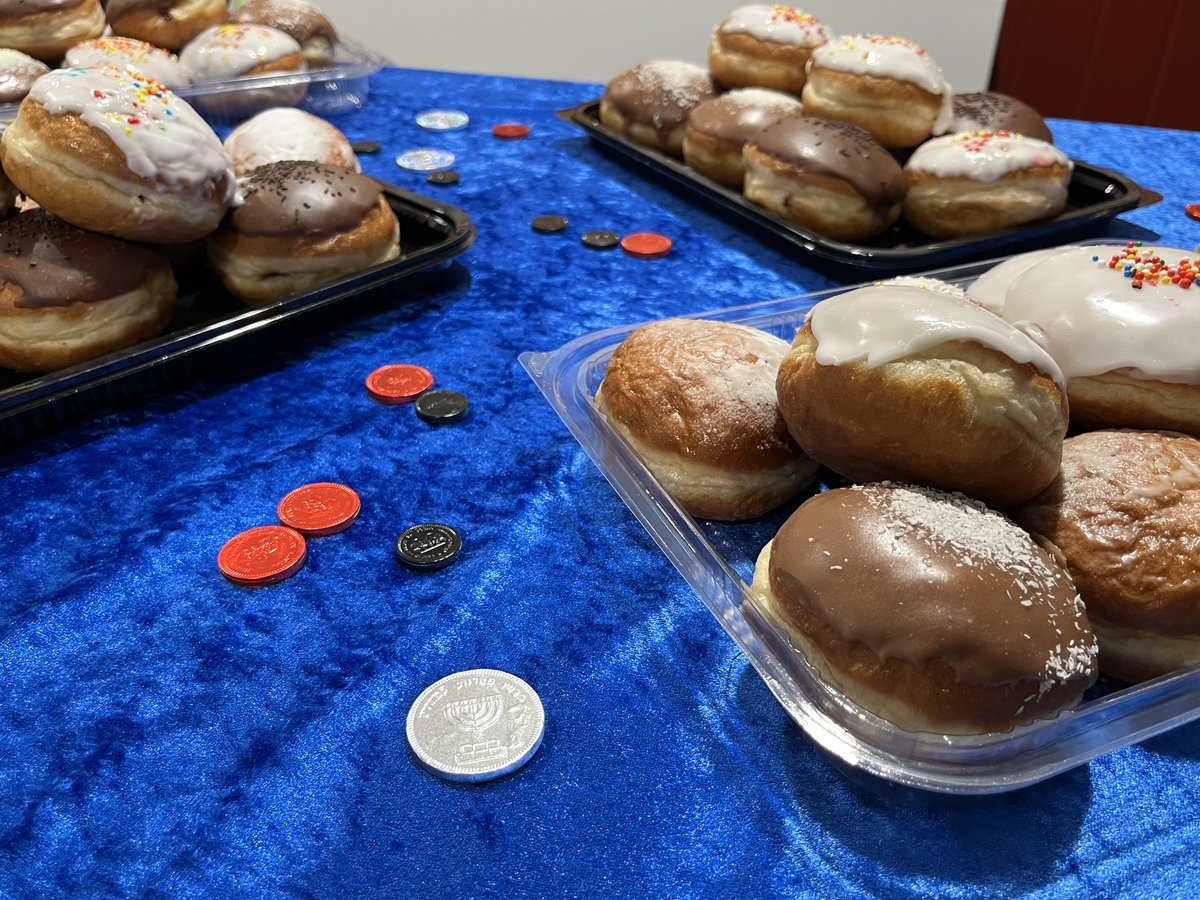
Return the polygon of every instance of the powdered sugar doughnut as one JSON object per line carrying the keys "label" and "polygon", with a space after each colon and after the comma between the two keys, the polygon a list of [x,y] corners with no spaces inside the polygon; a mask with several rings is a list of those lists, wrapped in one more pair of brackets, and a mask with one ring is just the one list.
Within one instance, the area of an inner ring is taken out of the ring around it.
{"label": "powdered sugar doughnut", "polygon": [[1101,430],[1073,436],[1064,443],[1061,476],[1049,489],[1012,513],[1019,523],[1058,545],[1086,606],[1100,644],[1100,668],[1109,675],[1130,681],[1139,681],[1200,662],[1200,512],[1200,440],[1188,435],[1165,431]]}
{"label": "powdered sugar doughnut", "polygon": [[961,237],[1021,225],[1058,215],[1066,206],[1073,162],[1049,142],[1005,131],[969,131],[932,138],[916,148],[904,166],[907,188],[903,206],[904,218],[921,231],[938,238]]}
{"label": "powdered sugar doughnut", "polygon": [[345,135],[330,123],[305,111],[289,107],[279,107],[263,111],[235,128],[225,140],[224,145],[231,158],[236,174],[241,175],[259,166],[282,160],[309,160],[349,169],[356,172],[361,171],[360,163]]}
{"label": "powdered sugar doughnut", "polygon": [[709,68],[718,84],[725,88],[742,87],[762,87],[800,95],[806,80],[806,67],[813,50],[829,41],[830,35],[821,21],[811,14],[783,5],[754,4],[737,8],[715,27],[708,50]]}
{"label": "powdered sugar doughnut", "polygon": [[1004,296],[1003,317],[1032,336],[1053,357],[1067,378],[1072,424],[1088,427],[1130,427],[1177,430],[1200,436],[1200,285],[1195,285],[1200,268],[1196,255],[1180,249],[1147,247],[1133,242],[1121,248],[1110,245],[1075,246],[1047,256],[1014,278]]}
{"label": "powdered sugar doughnut", "polygon": [[109,36],[82,42],[69,49],[63,63],[69,67],[83,67],[112,66],[131,69],[153,78],[174,91],[190,84],[190,77],[176,55],[164,49],[137,39],[117,36]]}
{"label": "powdered sugar doughnut", "polygon": [[962,496],[901,484],[885,483],[835,489],[811,497],[792,514],[759,556],[749,598],[776,621],[826,681],[862,707],[908,731],[943,733],[1003,732],[1075,705],[1096,678],[1097,649],[1087,610],[1058,559],[1003,516]]}
{"label": "powdered sugar doughnut", "polygon": [[788,348],[785,341],[748,326],[706,320],[672,319],[649,324],[631,333],[614,352],[595,400],[600,411],[633,448],[664,487],[688,512],[701,517],[727,520],[757,517],[796,495],[813,478],[817,465],[802,454],[788,435],[776,402],[774,384],[777,368]]}
{"label": "powdered sugar doughnut", "polygon": [[742,151],[745,144],[767,125],[788,114],[802,111],[801,102],[794,96],[778,91],[759,88],[740,88],[706,101],[693,109],[687,120],[683,145],[683,157],[689,166],[723,184],[742,190],[746,166]]}
{"label": "powdered sugar doughnut", "polygon": [[807,114],[853,122],[867,129],[883,145],[892,149],[907,149],[949,129],[952,113],[952,92],[939,67],[922,47],[909,40],[895,36],[858,33],[841,36],[814,50],[802,96]]}
{"label": "powdered sugar doughnut", "polygon": [[319,68],[333,66],[336,57],[337,33],[332,23],[320,9],[305,0],[250,0],[232,15],[231,22],[268,25],[290,35],[299,44],[310,67]]}
{"label": "powdered sugar doughnut", "polygon": [[11,0],[0,5],[0,47],[16,50],[52,65],[57,64],[66,50],[76,43],[102,34],[105,27],[105,13],[99,0]]}
{"label": "powdered sugar doughnut", "polygon": [[229,159],[213,129],[183,100],[151,78],[112,67],[91,69],[75,68],[53,71],[36,82],[0,141],[0,157],[5,172],[20,189],[54,214],[80,227],[129,239],[157,243],[182,243],[202,237],[215,227],[234,198],[236,183]]}
{"label": "powdered sugar doughnut", "polygon": [[777,383],[779,407],[792,435],[808,455],[854,481],[899,480],[966,494],[1001,509],[1033,497],[1055,479],[1068,422],[1063,376],[1051,356],[1021,331],[979,306],[943,292],[885,282],[830,297],[814,307],[780,367]]}
{"label": "powdered sugar doughnut", "polygon": [[710,75],[706,69],[693,63],[681,61],[652,61],[639,64],[621,72],[605,86],[599,110],[600,120],[607,128],[636,142],[671,155],[680,156],[687,119],[692,110],[718,93]]}

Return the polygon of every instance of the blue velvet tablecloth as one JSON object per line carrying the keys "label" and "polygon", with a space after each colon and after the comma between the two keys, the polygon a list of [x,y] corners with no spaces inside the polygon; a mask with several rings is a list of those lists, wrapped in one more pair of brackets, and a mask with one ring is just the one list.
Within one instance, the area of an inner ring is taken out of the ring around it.
{"label": "blue velvet tablecloth", "polygon": [[[1019,792],[966,799],[913,792],[848,776],[815,750],[586,456],[516,362],[522,350],[549,350],[595,329],[800,293],[838,284],[839,279],[610,158],[553,112],[599,95],[599,86],[388,69],[373,77],[366,108],[333,120],[354,140],[380,140],[383,151],[362,158],[368,173],[464,208],[478,229],[478,241],[445,270],[395,285],[394,302],[231,361],[176,386],[56,430],[0,455],[0,896],[201,897],[1183,897],[1200,895],[1200,724],[1189,724]],[[473,666],[504,669],[526,679],[543,698],[548,722],[541,750],[517,773],[484,785],[444,782],[415,764],[403,728],[410,703],[434,679]],[[1057,142],[1072,155],[1125,174],[1165,199],[1116,219],[1109,232],[1194,248],[1200,229],[1183,208],[1200,198],[1200,134],[1054,120]],[[361,494],[362,516],[346,533],[310,540],[308,563],[294,578],[264,589],[237,587],[218,574],[216,552],[233,533],[270,522],[284,492],[310,481],[341,481]],[[467,420],[438,428],[368,398],[362,380],[376,366],[416,362],[472,401]],[[444,571],[418,575],[395,564],[392,541],[405,526],[430,519],[462,531],[463,555]],[[670,256],[654,261],[582,247],[581,231],[658,231],[675,239]],[[396,153],[417,146],[453,151],[461,183],[441,188],[393,164]],[[440,134],[418,128],[415,113],[435,106],[465,110],[470,127]],[[530,219],[551,212],[570,219],[561,235],[534,233]],[[496,140],[492,124],[528,123],[528,139]]]}

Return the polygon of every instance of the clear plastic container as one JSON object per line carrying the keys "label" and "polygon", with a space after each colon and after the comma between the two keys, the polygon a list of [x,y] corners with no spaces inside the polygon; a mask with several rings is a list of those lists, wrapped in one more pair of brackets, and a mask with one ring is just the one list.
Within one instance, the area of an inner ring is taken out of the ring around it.
{"label": "clear plastic container", "polygon": [[[896,783],[933,792],[963,795],[1001,793],[1034,784],[1113,750],[1143,740],[1200,717],[1200,665],[1134,686],[1102,678],[1078,707],[1007,733],[966,736],[906,732],[858,707],[820,677],[769,618],[748,599],[755,558],[795,505],[751,523],[724,523],[693,519],[668,496],[637,456],[597,412],[592,402],[612,352],[639,323],[582,336],[551,352],[525,352],[519,357],[522,365],[589,456],[735,643],[740,647],[780,703],[811,740],[834,759],[853,769]],[[852,288],[842,288],[697,314],[693,317],[735,322],[756,327],[790,341],[809,309],[823,298]],[[927,273],[964,287],[1000,259]]]}

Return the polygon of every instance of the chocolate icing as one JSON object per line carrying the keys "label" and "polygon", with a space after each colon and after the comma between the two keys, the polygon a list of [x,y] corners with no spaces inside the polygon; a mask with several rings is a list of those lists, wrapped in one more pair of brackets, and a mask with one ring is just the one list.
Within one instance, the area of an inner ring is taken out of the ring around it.
{"label": "chocolate icing", "polygon": [[651,62],[637,65],[620,73],[605,86],[604,97],[627,121],[649,124],[658,132],[665,135],[686,121],[690,112],[701,103],[715,96],[717,91],[707,71],[696,65],[682,62]]}
{"label": "chocolate icing", "polygon": [[881,484],[831,490],[810,499],[783,525],[773,542],[770,580],[784,607],[800,604],[829,625],[842,639],[862,642],[883,659],[902,659],[921,669],[933,658],[943,658],[964,682],[998,684],[1034,678],[1059,680],[1088,670],[1095,646],[1071,580],[1053,558],[1008,520],[963,496]]}
{"label": "chocolate icing", "polygon": [[124,15],[144,9],[159,8],[164,19],[169,17],[169,10],[174,4],[173,0],[108,0],[104,5],[106,16],[110,22]]}
{"label": "chocolate icing", "polygon": [[864,129],[852,123],[802,115],[787,117],[763,129],[752,141],[752,145],[769,156],[807,172],[840,178],[851,184],[872,206],[896,204],[903,198],[906,186],[903,170],[897,160]]}
{"label": "chocolate icing", "polygon": [[694,109],[688,119],[688,125],[700,133],[720,141],[743,145],[766,126],[791,113],[798,113],[801,107],[798,101],[793,109],[781,104],[759,104],[739,101],[737,94],[727,94],[704,102]]}
{"label": "chocolate icing", "polygon": [[953,97],[953,116],[950,132],[971,131],[991,131],[1006,130],[1052,142],[1052,134],[1041,115],[1025,103],[1008,95],[997,92],[956,93]]}
{"label": "chocolate icing", "polygon": [[0,0],[0,16],[8,19],[59,12],[84,5],[89,0]]}
{"label": "chocolate icing", "polygon": [[19,308],[41,308],[70,305],[76,302],[99,302],[130,291],[142,285],[150,271],[167,264],[166,257],[152,248],[80,229],[40,209],[24,211],[0,224],[0,285],[17,284],[25,292],[14,304]]}
{"label": "chocolate icing", "polygon": [[267,236],[284,236],[330,234],[355,229],[378,203],[381,193],[380,185],[369,177],[341,168],[309,161],[286,160],[267,164],[252,170],[239,181],[244,203],[229,214],[234,228],[240,233]]}

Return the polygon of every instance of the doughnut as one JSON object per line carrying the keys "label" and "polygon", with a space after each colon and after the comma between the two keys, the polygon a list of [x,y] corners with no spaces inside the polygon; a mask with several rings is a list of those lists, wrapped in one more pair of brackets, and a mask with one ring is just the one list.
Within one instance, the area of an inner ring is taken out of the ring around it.
{"label": "doughnut", "polygon": [[257,167],[272,162],[287,160],[309,160],[361,172],[361,165],[349,141],[342,132],[330,123],[305,111],[290,107],[279,107],[262,111],[236,127],[223,142],[232,160],[235,173],[240,176]]}
{"label": "doughnut", "polygon": [[0,220],[17,212],[17,204],[20,193],[8,177],[0,169]]}
{"label": "doughnut", "polygon": [[49,66],[23,52],[8,48],[0,48],[0,105],[17,104],[26,96],[35,80],[50,71]]}
{"label": "doughnut", "polygon": [[40,209],[18,213],[0,224],[0,365],[21,371],[44,372],[71,366],[158,335],[165,329],[175,309],[177,287],[167,258],[157,249],[82,230]]}
{"label": "doughnut", "polygon": [[734,520],[758,517],[794,497],[812,478],[818,466],[802,454],[788,434],[778,410],[774,387],[775,373],[789,346],[784,340],[747,326],[710,320],[670,319],[645,325],[633,332],[615,349],[596,397],[597,408],[634,450],[663,487],[689,514],[707,519]]}
{"label": "doughnut", "polygon": [[225,22],[227,15],[226,0],[107,0],[106,9],[108,23],[114,35],[134,38],[177,53],[190,41],[207,28]]}
{"label": "doughnut", "polygon": [[85,41],[69,49],[64,58],[64,65],[68,67],[93,67],[109,65],[124,69],[128,68],[152,78],[174,91],[190,85],[190,77],[175,54],[149,43],[133,38],[114,36],[108,36]]}
{"label": "doughnut", "polygon": [[1061,373],[1049,355],[1026,335],[983,308],[946,293],[918,287],[881,283],[828,297],[813,308],[779,369],[777,387],[779,407],[791,434],[808,455],[852,481],[896,480],[960,492],[1000,509],[1028,500],[1056,478],[1068,417]]}
{"label": "doughnut", "polygon": [[291,36],[300,46],[311,69],[332,67],[336,59],[337,33],[332,23],[320,9],[304,0],[250,0],[231,16],[231,21],[239,23],[269,25]]}
{"label": "doughnut", "polygon": [[1061,476],[1048,490],[1011,512],[1018,523],[1058,545],[1085,604],[1100,646],[1100,669],[1109,676],[1136,683],[1200,661],[1200,466],[1200,439],[1175,432],[1113,429],[1088,432],[1069,437],[1064,445]]}
{"label": "doughnut", "polygon": [[850,123],[801,115],[790,115],[760,130],[743,148],[746,170],[743,192],[747,199],[779,216],[830,239],[845,241],[863,240],[882,233],[899,219],[905,186],[902,166],[863,129]]}
{"label": "doughnut", "polygon": [[608,129],[637,143],[674,156],[681,156],[684,132],[689,113],[703,102],[717,95],[718,91],[706,69],[693,63],[682,61],[649,61],[625,69],[606,84],[600,103],[599,114],[601,123]]}
{"label": "doughnut", "polygon": [[52,213],[80,227],[126,239],[160,243],[182,243],[200,238],[216,227],[233,198],[237,183],[228,157],[212,128],[185,102],[156,81],[136,73],[109,68],[57,70],[39,79],[21,104],[16,117],[0,138],[0,162],[15,185]]}
{"label": "doughnut", "polygon": [[692,110],[687,120],[682,148],[684,160],[690,167],[724,185],[741,190],[743,186],[745,167],[742,151],[744,144],[764,127],[787,113],[802,111],[800,101],[793,96],[782,92],[758,88],[739,88],[704,102]]}
{"label": "doughnut", "polygon": [[952,283],[937,278],[926,276],[896,276],[877,283],[915,287],[947,294],[960,300],[969,301],[973,299],[964,289]]}
{"label": "doughnut", "polygon": [[[299,44],[287,34],[269,26],[250,24],[227,23],[206,28],[180,51],[180,60],[195,85],[227,83],[236,79],[307,72],[308,67]],[[298,104],[307,94],[307,83],[251,88],[226,93],[206,92],[197,97],[197,103],[206,112],[219,115],[238,116],[250,115],[272,106]]]}
{"label": "doughnut", "polygon": [[1085,245],[1066,248],[1035,263],[1013,278],[1004,296],[1003,317],[1035,338],[1054,359],[1066,377],[1072,426],[1088,428],[1117,427],[1174,430],[1200,436],[1200,286],[1194,283],[1200,273],[1200,259],[1181,249],[1147,247],[1131,242],[1125,245]]}
{"label": "doughnut", "polygon": [[918,145],[933,135],[945,133],[950,124],[952,92],[939,67],[921,47],[911,41],[896,36],[859,33],[841,36],[814,50],[801,96],[808,114],[853,122],[867,129],[884,146],[890,149],[908,149]]}
{"label": "doughnut", "polygon": [[827,43],[831,37],[825,27],[815,16],[787,6],[755,4],[737,8],[715,27],[708,47],[708,64],[714,79],[723,88],[760,87],[783,91],[799,96],[806,81],[806,66],[814,48]]}
{"label": "doughnut", "polygon": [[67,49],[78,42],[101,35],[106,27],[105,12],[99,0],[11,0],[0,6],[0,47],[18,51],[53,65],[58,63]]}
{"label": "doughnut", "polygon": [[225,140],[224,145],[233,162],[235,172],[240,176],[261,165],[284,160],[307,160],[361,172],[361,165],[349,141],[338,128],[320,117],[292,107],[278,107],[262,111],[235,128]]}
{"label": "doughnut", "polygon": [[826,682],[859,706],[906,731],[957,734],[1004,732],[1076,705],[1096,677],[1097,643],[1084,605],[1060,559],[1003,516],[963,496],[892,482],[831,489],[806,500],[786,521],[758,557],[749,600],[768,614]]}
{"label": "doughnut", "polygon": [[966,237],[1055,217],[1066,208],[1073,162],[1052,144],[1039,139],[1003,131],[967,131],[933,138],[916,147],[904,166],[907,187],[903,205],[903,217],[918,230],[938,238]]}
{"label": "doughnut", "polygon": [[1003,315],[1004,299],[1010,284],[1017,276],[1036,263],[1051,256],[1063,252],[1064,247],[1056,246],[1017,254],[1001,261],[981,274],[970,284],[968,293],[975,302],[999,315]]}
{"label": "doughnut", "polygon": [[261,165],[238,180],[244,203],[230,210],[218,229],[208,237],[208,258],[228,291],[252,305],[259,305],[324,284],[396,258],[400,253],[399,224],[377,181],[350,170],[309,161],[287,160]]}
{"label": "doughnut", "polygon": [[971,131],[1007,131],[1053,143],[1052,132],[1041,115],[1029,105],[1009,95],[992,91],[956,93],[952,98],[952,116],[948,132]]}

